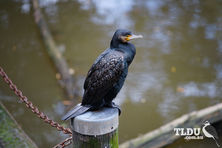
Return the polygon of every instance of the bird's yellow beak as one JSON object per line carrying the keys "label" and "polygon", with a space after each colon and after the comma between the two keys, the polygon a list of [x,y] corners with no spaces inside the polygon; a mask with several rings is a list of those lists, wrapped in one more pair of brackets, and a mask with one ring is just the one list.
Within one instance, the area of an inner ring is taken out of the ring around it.
{"label": "bird's yellow beak", "polygon": [[132,34],[134,35],[129,35],[126,37],[126,41],[130,41],[130,40],[139,38],[143,38],[143,36],[141,35],[136,35]]}

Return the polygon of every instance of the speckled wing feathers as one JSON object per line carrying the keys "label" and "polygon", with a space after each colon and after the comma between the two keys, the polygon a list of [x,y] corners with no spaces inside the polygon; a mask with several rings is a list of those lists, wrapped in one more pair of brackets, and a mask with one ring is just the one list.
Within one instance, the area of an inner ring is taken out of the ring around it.
{"label": "speckled wing feathers", "polygon": [[87,77],[85,81],[84,88],[85,90],[82,103],[84,105],[86,105],[91,104],[89,105],[95,104],[100,102],[110,89],[112,89],[115,84],[117,83],[123,72],[124,68],[124,62],[123,55],[119,53],[121,52],[115,53],[111,53],[109,52],[103,56],[94,64],[93,65],[88,73]]}

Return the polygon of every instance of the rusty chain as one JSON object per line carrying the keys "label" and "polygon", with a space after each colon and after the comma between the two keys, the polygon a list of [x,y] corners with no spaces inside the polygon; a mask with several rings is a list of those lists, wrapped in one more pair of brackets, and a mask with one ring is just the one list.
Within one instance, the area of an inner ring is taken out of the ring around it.
{"label": "rusty chain", "polygon": [[42,112],[35,106],[34,106],[32,102],[28,100],[28,98],[22,94],[21,89],[20,91],[17,87],[7,75],[4,71],[2,67],[0,67],[0,74],[5,82],[9,85],[10,89],[18,96],[21,101],[25,103],[28,108],[41,119],[46,123],[50,124],[51,126],[56,128],[58,131],[62,131],[64,134],[68,134],[71,136],[60,143],[58,144],[54,147],[52,148],[64,148],[66,146],[70,145],[72,142],[72,133],[70,129],[68,128],[63,127],[63,126],[49,118],[49,117]]}
{"label": "rusty chain", "polygon": [[55,146],[52,148],[63,148],[71,144],[72,142],[72,136],[69,137]]}

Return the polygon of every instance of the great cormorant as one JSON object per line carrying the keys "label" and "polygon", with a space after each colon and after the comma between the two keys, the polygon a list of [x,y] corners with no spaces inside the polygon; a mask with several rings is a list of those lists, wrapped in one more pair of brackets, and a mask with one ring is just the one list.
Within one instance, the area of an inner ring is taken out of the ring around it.
{"label": "great cormorant", "polygon": [[76,106],[72,109],[64,116],[63,116],[62,120],[66,120],[77,116],[89,110],[98,110],[103,107],[107,106],[108,107],[114,107],[119,109],[119,112],[121,112],[120,108],[112,101],[116,96],[122,87],[128,72],[128,68],[133,60],[136,53],[136,49],[134,45],[128,42],[132,39],[139,38],[143,37],[140,35],[133,35],[130,30],[118,29],[114,34],[110,44],[110,48],[106,49],[96,60],[88,72],[87,76],[84,83],[84,93],[82,103]]}

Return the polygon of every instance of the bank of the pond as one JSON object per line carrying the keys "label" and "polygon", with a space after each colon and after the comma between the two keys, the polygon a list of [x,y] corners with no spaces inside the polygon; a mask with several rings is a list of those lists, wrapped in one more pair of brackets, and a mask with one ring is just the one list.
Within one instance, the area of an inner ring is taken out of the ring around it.
{"label": "bank of the pond", "polygon": [[0,147],[7,148],[14,148],[12,147],[21,148],[37,148],[36,144],[28,137],[17,123],[4,106],[0,101]]}

